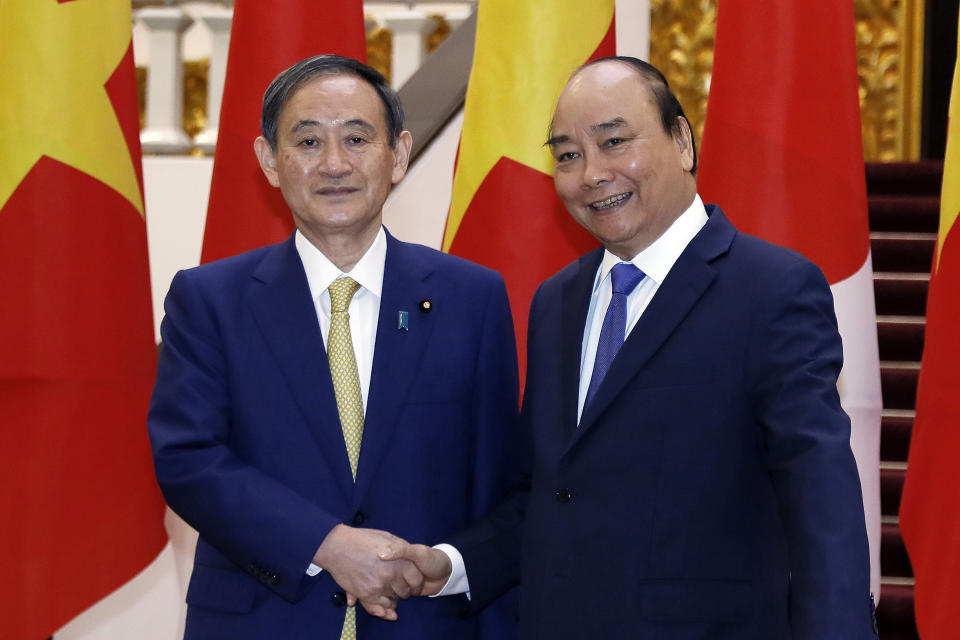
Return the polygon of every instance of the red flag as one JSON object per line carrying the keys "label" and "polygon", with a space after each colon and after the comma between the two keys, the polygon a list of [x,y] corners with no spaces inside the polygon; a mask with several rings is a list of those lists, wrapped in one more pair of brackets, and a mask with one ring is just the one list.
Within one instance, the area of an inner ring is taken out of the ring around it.
{"label": "red flag", "polygon": [[276,75],[299,60],[321,53],[334,53],[366,61],[366,49],[362,0],[341,0],[337,2],[319,2],[315,0],[287,0],[277,3],[254,0],[237,0],[234,9],[230,46],[201,261],[208,262],[282,240],[294,230],[293,220],[279,190],[271,187],[263,176],[253,150],[253,141],[260,133],[260,116],[263,93]]}
{"label": "red flag", "polygon": [[452,200],[443,241],[443,249],[498,270],[506,279],[520,352],[520,379],[524,379],[527,316],[532,296],[538,284],[584,252],[597,246],[597,242],[570,217],[554,190],[552,178],[553,158],[544,146],[556,100],[572,71],[591,59],[615,54],[614,0],[586,4],[577,0],[485,0],[479,6],[474,59],[464,107],[464,123],[453,186]]}
{"label": "red flag", "polygon": [[760,3],[744,0],[719,1],[714,59],[698,184],[705,201],[718,203],[740,230],[801,252],[823,269],[833,291],[844,352],[844,366],[839,385],[841,401],[852,422],[851,444],[859,467],[871,553],[871,587],[879,597],[879,438],[882,405],[860,122],[853,4],[834,0],[788,0]]}
{"label": "red flag", "polygon": [[942,187],[939,232],[928,297],[924,347],[906,477],[900,511],[901,531],[910,557],[915,579],[915,611],[918,631],[924,640],[944,640],[957,637],[955,605],[960,597],[960,496],[955,487],[956,459],[960,451],[960,397],[956,392],[957,366],[960,361],[960,334],[955,326],[960,316],[960,251],[957,220],[960,215],[960,67],[959,63],[955,69],[949,113],[948,135]]}
{"label": "red flag", "polygon": [[0,4],[0,254],[0,279],[3,283],[0,325],[0,449],[5,454],[0,479],[4,525],[0,529],[0,546],[5,552],[5,579],[0,582],[0,624],[5,638],[43,638],[135,575],[154,559],[167,540],[162,521],[165,508],[154,478],[144,421],[156,366],[143,202],[136,90],[131,41],[131,8],[128,0],[3,0]]}

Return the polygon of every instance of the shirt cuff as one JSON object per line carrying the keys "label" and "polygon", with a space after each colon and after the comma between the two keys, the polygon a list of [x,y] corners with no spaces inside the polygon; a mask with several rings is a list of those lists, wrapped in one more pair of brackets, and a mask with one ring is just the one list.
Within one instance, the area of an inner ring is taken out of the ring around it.
{"label": "shirt cuff", "polygon": [[451,574],[443,588],[433,597],[459,594],[463,593],[470,600],[470,590],[463,559],[461,553],[454,547],[448,544],[442,543],[434,546],[433,548],[443,552],[447,555],[451,562],[452,568]]}
{"label": "shirt cuff", "polygon": [[316,565],[311,562],[308,567],[306,571],[306,576],[313,577],[319,574],[322,570],[322,568]]}

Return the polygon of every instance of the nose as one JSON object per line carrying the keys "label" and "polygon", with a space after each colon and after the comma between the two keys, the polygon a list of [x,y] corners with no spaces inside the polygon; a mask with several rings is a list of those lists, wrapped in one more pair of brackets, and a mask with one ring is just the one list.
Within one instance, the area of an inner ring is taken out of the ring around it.
{"label": "nose", "polygon": [[339,177],[348,174],[351,169],[348,156],[342,146],[337,142],[326,142],[320,154],[320,161],[317,168],[325,175],[333,177]]}
{"label": "nose", "polygon": [[605,160],[599,152],[588,150],[584,155],[582,183],[582,189],[587,190],[595,188],[605,183],[613,180],[613,173]]}

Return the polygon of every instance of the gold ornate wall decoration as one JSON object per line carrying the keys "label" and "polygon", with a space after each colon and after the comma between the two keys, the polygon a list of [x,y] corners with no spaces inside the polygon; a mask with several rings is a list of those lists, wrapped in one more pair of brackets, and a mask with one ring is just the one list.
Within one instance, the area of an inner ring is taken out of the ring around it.
{"label": "gold ornate wall decoration", "polygon": [[147,75],[148,69],[143,66],[135,67],[139,112],[139,127],[141,131],[145,127],[146,88]]}
{"label": "gold ornate wall decoration", "polygon": [[650,62],[663,72],[691,123],[697,141],[701,140],[712,71],[717,4],[717,0],[651,0]]}
{"label": "gold ornate wall decoration", "polygon": [[[898,161],[919,159],[921,116],[924,0],[853,0],[855,10],[859,84],[864,152],[866,161]],[[651,0],[651,42],[650,61],[664,73],[690,119],[697,139],[701,139],[712,70],[714,37],[716,25],[717,0]]]}
{"label": "gold ornate wall decoration", "polygon": [[372,29],[366,36],[367,54],[367,63],[381,73],[389,84],[391,77],[392,32],[385,28],[378,26]]}
{"label": "gold ornate wall decoration", "polygon": [[920,155],[920,125],[922,92],[923,22],[923,0],[854,0],[855,11],[860,104],[865,159],[869,161],[887,161],[918,160]]}
{"label": "gold ornate wall decoration", "polygon": [[429,17],[434,23],[434,28],[426,39],[426,53],[429,55],[449,36],[452,30],[450,25],[442,15],[438,14],[433,14]]}
{"label": "gold ornate wall decoration", "polygon": [[[210,63],[209,59],[183,62],[183,112],[182,125],[185,132],[191,137],[195,136],[206,127],[207,118],[206,111],[209,69]],[[136,72],[140,129],[144,129],[145,123],[146,97],[148,67],[138,66]]]}
{"label": "gold ornate wall decoration", "polygon": [[208,78],[210,63],[209,58],[195,61],[184,61],[183,78],[184,83],[183,104],[183,128],[192,139],[205,128],[207,121],[207,100]]}

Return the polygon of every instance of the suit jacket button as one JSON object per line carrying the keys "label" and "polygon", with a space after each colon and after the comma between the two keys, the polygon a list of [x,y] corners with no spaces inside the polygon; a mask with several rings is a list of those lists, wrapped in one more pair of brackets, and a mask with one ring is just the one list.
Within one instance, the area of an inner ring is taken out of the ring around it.
{"label": "suit jacket button", "polygon": [[352,522],[354,526],[361,526],[364,522],[366,518],[365,514],[361,511],[357,511],[353,517]]}
{"label": "suit jacket button", "polygon": [[276,574],[271,574],[269,580],[269,582],[271,586],[275,586],[279,584],[280,580],[279,576],[275,575]]}
{"label": "suit jacket button", "polygon": [[345,606],[347,602],[346,594],[341,591],[334,592],[331,597],[331,600],[334,606],[339,607]]}
{"label": "suit jacket button", "polygon": [[564,504],[571,502],[573,497],[571,491],[567,488],[560,488],[555,493],[555,497],[559,503]]}

